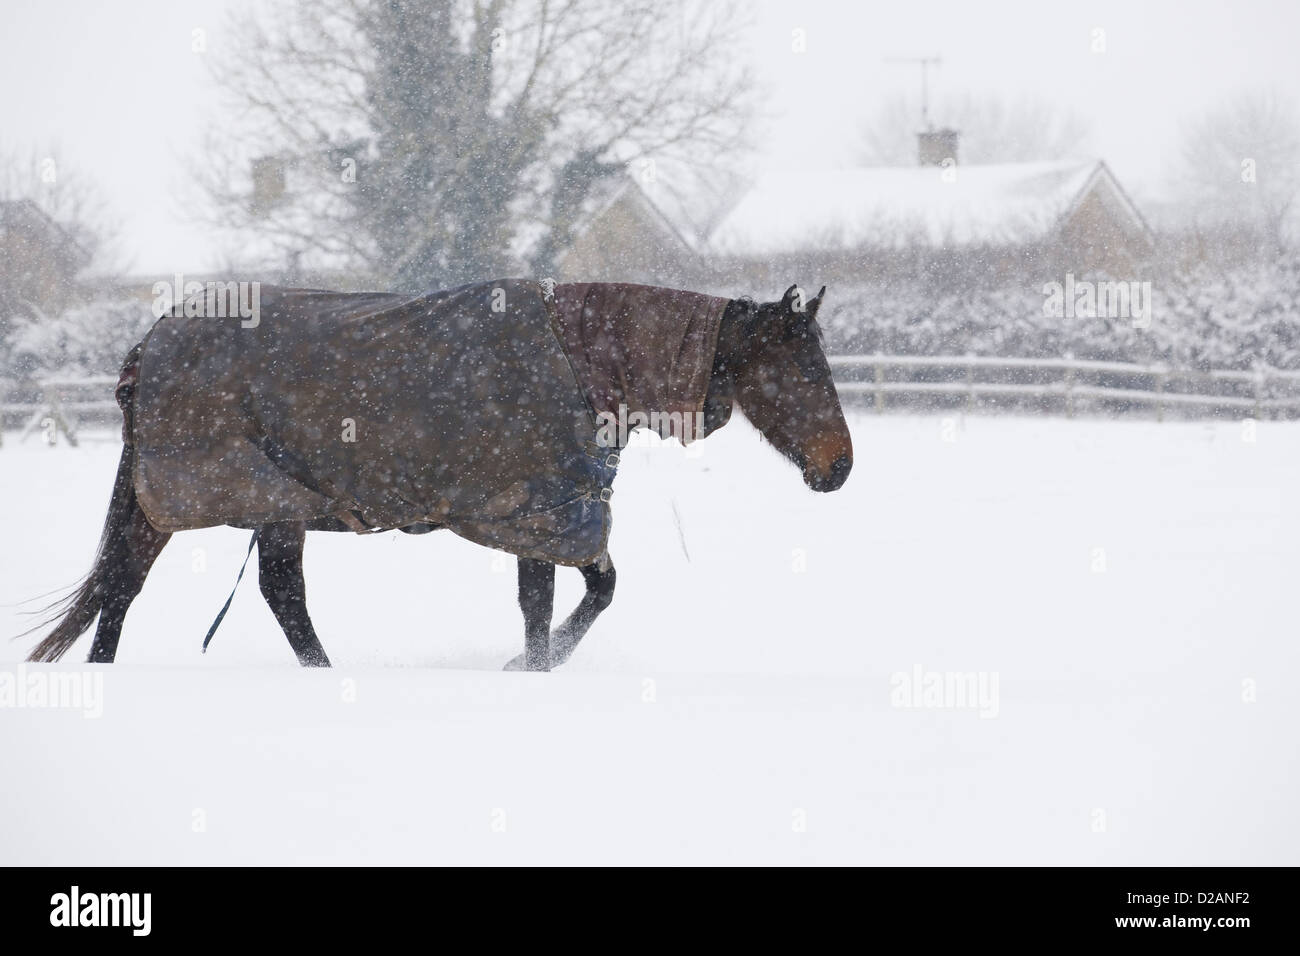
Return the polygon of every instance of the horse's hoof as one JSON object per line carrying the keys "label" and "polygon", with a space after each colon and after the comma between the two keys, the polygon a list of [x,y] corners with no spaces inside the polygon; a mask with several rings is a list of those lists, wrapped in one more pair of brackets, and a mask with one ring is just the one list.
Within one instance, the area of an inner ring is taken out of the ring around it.
{"label": "horse's hoof", "polygon": [[527,663],[525,655],[521,654],[512,659],[504,665],[503,671],[518,671],[549,672],[552,667],[529,667]]}

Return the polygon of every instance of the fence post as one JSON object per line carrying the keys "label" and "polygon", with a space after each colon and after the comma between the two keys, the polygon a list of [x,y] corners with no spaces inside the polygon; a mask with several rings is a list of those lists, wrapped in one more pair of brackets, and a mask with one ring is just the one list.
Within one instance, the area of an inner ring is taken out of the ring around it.
{"label": "fence post", "polygon": [[1164,407],[1162,399],[1166,382],[1167,374],[1167,369],[1162,365],[1157,367],[1155,378],[1156,408],[1157,423],[1162,423],[1164,419],[1163,410]]}
{"label": "fence post", "polygon": [[1265,390],[1265,367],[1263,362],[1257,360],[1254,364],[1254,416],[1257,422],[1262,420],[1262,406],[1263,394]]}
{"label": "fence post", "polygon": [[25,441],[32,433],[44,427],[52,428],[56,441],[58,432],[62,431],[71,447],[78,447],[78,440],[75,426],[66,415],[62,407],[61,399],[56,387],[43,382],[39,383],[40,395],[36,409],[23,430],[21,440]]}
{"label": "fence post", "polygon": [[878,351],[875,355],[874,377],[876,386],[874,395],[875,401],[875,407],[878,413],[883,413],[884,407],[884,393],[883,389],[884,377],[884,367],[881,354]]}
{"label": "fence post", "polygon": [[975,367],[974,362],[975,355],[969,351],[966,356],[967,411],[974,410],[975,401],[974,376]]}
{"label": "fence post", "polygon": [[48,414],[55,429],[63,432],[71,447],[78,447],[78,440],[75,427],[66,415],[62,406],[62,401],[57,386],[43,388],[47,402]]}

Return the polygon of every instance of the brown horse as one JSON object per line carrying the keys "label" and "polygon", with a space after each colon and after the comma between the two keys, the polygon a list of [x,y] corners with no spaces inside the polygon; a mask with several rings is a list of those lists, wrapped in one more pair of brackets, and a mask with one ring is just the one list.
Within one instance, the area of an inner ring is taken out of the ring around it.
{"label": "brown horse", "polygon": [[[800,469],[806,486],[822,493],[842,487],[852,467],[852,443],[822,346],[816,319],[826,288],[805,304],[799,289],[793,285],[779,302],[759,304],[746,298],[727,301],[720,320],[703,413],[704,436],[725,425],[736,405],[769,443]],[[57,661],[99,616],[88,662],[113,662],[125,616],[171,533],[152,524],[137,498],[135,446],[127,443],[121,456],[110,507],[91,573],[56,611],[57,626],[30,654],[31,661]],[[597,561],[579,566],[587,590],[578,607],[552,632],[555,562],[527,556],[518,557],[518,593],[525,624],[525,652],[506,664],[506,669],[548,670],[565,662],[613,597],[616,573],[607,553]],[[276,521],[255,526],[260,589],[302,666],[330,665],[307,612],[302,560],[306,530],[356,531],[355,522],[331,518],[307,521]],[[404,532],[421,533],[441,526],[433,521],[402,525]],[[130,392],[122,410],[131,421]],[[613,415],[614,408],[595,410]]]}

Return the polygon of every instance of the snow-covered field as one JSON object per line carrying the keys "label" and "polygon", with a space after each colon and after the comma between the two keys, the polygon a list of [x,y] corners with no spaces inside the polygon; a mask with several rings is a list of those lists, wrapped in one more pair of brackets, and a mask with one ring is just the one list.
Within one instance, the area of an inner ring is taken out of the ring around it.
{"label": "snow-covered field", "polygon": [[[614,495],[618,596],[568,666],[547,676],[498,671],[523,646],[512,562],[448,535],[310,535],[305,559],[310,608],[335,670],[301,672],[249,575],[206,657],[198,648],[243,559],[246,534],[223,528],[173,537],[127,620],[117,665],[103,668],[103,717],[66,709],[0,708],[0,862],[45,864],[416,863],[801,863],[1300,864],[1297,820],[1300,631],[1294,597],[1300,587],[1300,424],[1262,423],[1250,442],[1241,424],[855,416],[856,469],[842,492],[819,497],[741,421],[686,454],[676,444],[628,451]],[[75,450],[9,437],[1,451],[0,635],[29,626],[14,603],[69,584],[86,571],[100,529],[119,448],[108,434]],[[996,706],[956,708],[899,707],[895,673],[982,673]],[[556,617],[579,599],[579,575],[560,570]],[[14,674],[31,638],[0,644],[0,675]],[[88,636],[60,669],[82,671]]]}

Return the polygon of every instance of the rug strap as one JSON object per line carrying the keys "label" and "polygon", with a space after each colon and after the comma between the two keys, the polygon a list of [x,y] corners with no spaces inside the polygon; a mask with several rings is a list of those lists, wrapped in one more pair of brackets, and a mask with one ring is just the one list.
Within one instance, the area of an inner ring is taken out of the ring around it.
{"label": "rug strap", "polygon": [[259,528],[253,532],[244,561],[237,576],[235,584],[229,596],[205,636],[202,647],[202,652],[205,653],[212,638],[222,622],[232,602],[238,586],[245,572],[248,561],[255,546],[261,529]]}

